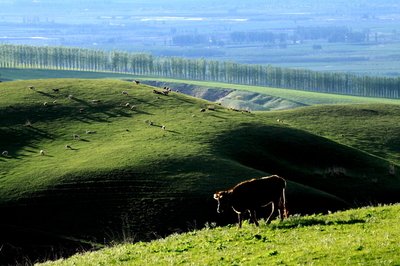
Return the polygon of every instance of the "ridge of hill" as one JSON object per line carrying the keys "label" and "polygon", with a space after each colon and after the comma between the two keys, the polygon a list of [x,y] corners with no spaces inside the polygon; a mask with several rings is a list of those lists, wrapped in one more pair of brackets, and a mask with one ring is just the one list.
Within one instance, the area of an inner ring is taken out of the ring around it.
{"label": "ridge of hill", "polygon": [[[113,80],[48,79],[0,83],[0,151],[8,150],[8,154],[0,157],[0,210],[3,214],[1,230],[3,248],[1,252],[10,258],[20,255],[21,250],[29,249],[31,253],[23,256],[41,258],[45,245],[60,246],[66,250],[55,252],[47,260],[74,253],[80,246],[85,248],[124,239],[145,240],[194,227],[200,227],[207,222],[215,222],[220,225],[235,222],[235,215],[221,217],[216,214],[212,194],[217,190],[227,188],[245,179],[273,174],[279,174],[288,179],[288,204],[292,213],[327,212],[373,202],[393,202],[399,200],[399,167],[397,162],[387,160],[391,155],[389,147],[376,157],[361,140],[355,149],[348,145],[356,142],[356,136],[349,142],[340,144],[313,132],[312,127],[300,119],[295,123],[296,111],[242,113],[229,110],[213,103],[174,92],[165,95],[153,93],[154,87]],[[360,117],[371,120],[361,131],[370,132],[369,126],[382,118],[381,110],[386,110],[384,123],[390,140],[396,140],[398,105],[333,106],[324,115],[340,121],[334,110],[358,110]],[[321,109],[299,109],[304,118]],[[376,111],[379,115],[371,116],[370,112],[362,113],[365,108]]]}

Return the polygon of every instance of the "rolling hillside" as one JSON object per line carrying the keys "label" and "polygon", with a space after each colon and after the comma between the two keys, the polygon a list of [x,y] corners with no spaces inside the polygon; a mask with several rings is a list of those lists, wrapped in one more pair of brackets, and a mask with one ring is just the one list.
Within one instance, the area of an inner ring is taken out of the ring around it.
{"label": "rolling hillside", "polygon": [[[12,259],[23,253],[25,257],[52,259],[65,254],[70,254],[81,248],[97,247],[112,241],[133,240],[146,240],[195,227],[202,227],[206,221],[221,224],[235,222],[235,216],[217,217],[212,196],[215,190],[227,188],[245,179],[278,173],[288,179],[288,202],[291,213],[323,212],[376,202],[399,202],[399,161],[395,155],[398,148],[397,126],[399,105],[370,105],[315,107],[282,112],[252,113],[231,111],[216,104],[174,92],[167,95],[153,94],[153,87],[115,80],[52,79],[0,83],[0,150],[9,152],[0,157],[0,194],[2,253]],[[370,136],[371,128],[378,122],[387,129],[386,149],[378,150],[361,136]],[[346,121],[351,138],[341,139],[334,134],[342,134],[341,121],[345,111],[358,113],[357,123]],[[306,118],[321,113],[325,118],[310,124]],[[50,244],[63,247],[55,252],[48,249]],[[25,254],[28,247],[32,254]]]}

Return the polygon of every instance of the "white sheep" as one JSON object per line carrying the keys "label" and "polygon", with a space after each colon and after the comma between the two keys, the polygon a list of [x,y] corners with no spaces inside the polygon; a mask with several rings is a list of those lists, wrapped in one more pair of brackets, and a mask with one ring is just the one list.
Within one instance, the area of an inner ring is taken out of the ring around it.
{"label": "white sheep", "polygon": [[73,139],[76,140],[80,140],[80,136],[77,134],[73,134]]}
{"label": "white sheep", "polygon": [[89,134],[94,134],[97,132],[95,131],[86,130],[86,132],[84,133]]}
{"label": "white sheep", "polygon": [[165,130],[166,128],[165,124],[164,126],[163,124],[161,127],[162,130]]}
{"label": "white sheep", "polygon": [[2,156],[6,156],[5,157],[9,155],[7,154],[9,154],[7,150],[6,150],[2,152]]}
{"label": "white sheep", "polygon": [[29,121],[31,120],[26,120],[25,124],[24,125],[24,126],[29,127],[33,126],[31,125],[33,124]]}
{"label": "white sheep", "polygon": [[44,150],[40,150],[39,154],[42,156],[46,155],[45,154],[45,151]]}
{"label": "white sheep", "polygon": [[124,95],[128,95],[128,92],[126,91],[122,91],[123,96]]}
{"label": "white sheep", "polygon": [[71,93],[69,96],[68,94],[68,99],[73,99],[73,95]]}
{"label": "white sheep", "polygon": [[90,101],[94,104],[100,103],[100,100],[96,99],[94,99]]}
{"label": "white sheep", "polygon": [[130,103],[126,103],[125,106],[125,107],[129,107],[130,105]]}
{"label": "white sheep", "polygon": [[46,106],[48,105],[48,102],[44,102],[43,105]]}

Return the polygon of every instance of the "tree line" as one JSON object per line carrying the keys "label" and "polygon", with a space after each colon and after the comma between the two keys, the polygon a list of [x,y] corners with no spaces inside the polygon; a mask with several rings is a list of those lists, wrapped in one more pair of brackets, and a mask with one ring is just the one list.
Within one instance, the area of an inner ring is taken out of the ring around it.
{"label": "tree line", "polygon": [[0,45],[0,68],[24,68],[92,71],[128,73],[130,74],[196,80],[211,81],[250,85],[265,86],[319,92],[372,97],[400,98],[400,78],[390,77],[382,77],[362,76],[346,73],[321,72],[302,69],[292,69],[272,66],[243,64],[233,62],[199,59],[189,59],[174,57],[158,57],[142,53],[132,53],[117,51],[104,51],[78,48],[60,47],[44,47],[20,45]]}

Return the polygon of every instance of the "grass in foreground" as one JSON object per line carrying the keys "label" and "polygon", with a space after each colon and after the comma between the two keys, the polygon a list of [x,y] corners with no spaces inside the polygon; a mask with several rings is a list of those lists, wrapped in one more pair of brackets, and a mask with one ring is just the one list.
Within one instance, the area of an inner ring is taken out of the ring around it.
{"label": "grass in foreground", "polygon": [[46,265],[311,265],[398,265],[400,261],[400,227],[396,226],[400,218],[400,205],[371,207],[335,213],[328,215],[315,215],[303,217],[294,216],[283,222],[274,221],[270,226],[264,223],[258,228],[251,224],[247,224],[240,230],[236,226],[209,228],[169,237],[147,243],[126,244],[104,249],[99,251],[76,255],[68,259],[43,264]]}

